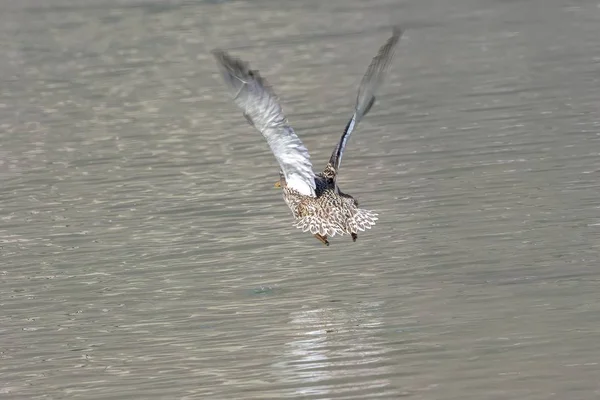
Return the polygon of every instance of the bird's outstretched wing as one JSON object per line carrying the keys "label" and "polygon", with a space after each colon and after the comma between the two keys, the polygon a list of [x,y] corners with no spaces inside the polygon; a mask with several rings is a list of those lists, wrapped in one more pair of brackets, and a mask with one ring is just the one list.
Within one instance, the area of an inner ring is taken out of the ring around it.
{"label": "bird's outstretched wing", "polygon": [[307,149],[293,130],[289,125],[276,96],[264,78],[256,71],[250,69],[248,64],[237,58],[233,57],[221,50],[213,50],[213,54],[225,82],[231,91],[235,102],[242,110],[247,121],[257,129],[264,136],[280,166],[285,178],[287,186],[306,196],[315,196],[315,185],[314,174]]}
{"label": "bird's outstretched wing", "polygon": [[336,175],[340,165],[344,150],[351,134],[361,120],[370,110],[375,101],[375,94],[379,87],[383,81],[386,72],[394,56],[395,47],[402,35],[403,31],[398,27],[394,27],[392,36],[386,42],[379,50],[377,55],[373,58],[362,80],[358,91],[354,114],[348,122],[339,142],[336,146],[331,156],[328,167],[333,168]]}

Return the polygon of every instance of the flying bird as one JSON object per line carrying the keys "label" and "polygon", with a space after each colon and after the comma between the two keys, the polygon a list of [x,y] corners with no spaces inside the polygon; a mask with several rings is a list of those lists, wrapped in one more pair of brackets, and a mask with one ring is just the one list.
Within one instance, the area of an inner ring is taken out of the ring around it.
{"label": "flying bird", "polygon": [[292,128],[283,112],[276,95],[265,79],[255,70],[251,70],[247,63],[219,49],[212,51],[221,74],[233,97],[234,102],[241,108],[248,123],[262,133],[280,166],[279,180],[274,186],[282,188],[284,200],[293,213],[296,227],[312,234],[325,245],[329,246],[328,237],[349,234],[355,242],[359,232],[374,226],[377,220],[377,214],[372,211],[360,208],[356,199],[340,190],[337,180],[343,154],[351,134],[365,115],[369,112],[375,101],[375,93],[383,81],[386,72],[393,58],[396,45],[402,35],[402,29],[395,27],[391,36],[380,48],[377,54],[372,60],[359,86],[354,112],[322,173],[314,174],[308,151]]}

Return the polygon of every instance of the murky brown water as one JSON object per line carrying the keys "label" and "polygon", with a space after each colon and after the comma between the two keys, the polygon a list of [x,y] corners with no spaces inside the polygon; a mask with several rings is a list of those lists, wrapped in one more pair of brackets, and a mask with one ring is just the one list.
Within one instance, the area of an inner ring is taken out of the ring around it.
{"label": "murky brown water", "polygon": [[[102,1],[27,0],[0,5],[0,219],[0,397],[15,399],[264,399],[268,398],[347,399],[591,399],[600,397],[599,193],[600,183],[600,9],[597,2],[519,1],[211,1],[106,0]],[[287,208],[272,185],[279,171],[261,136],[250,128],[228,98],[208,50],[220,46],[248,59],[268,77],[282,98],[286,113],[310,150],[316,169],[323,165],[352,111],[356,87],[371,57],[398,21],[408,28],[380,100],[351,139],[340,179],[344,189],[381,214],[379,224],[353,244],[348,238],[334,239],[329,249],[294,228]]]}

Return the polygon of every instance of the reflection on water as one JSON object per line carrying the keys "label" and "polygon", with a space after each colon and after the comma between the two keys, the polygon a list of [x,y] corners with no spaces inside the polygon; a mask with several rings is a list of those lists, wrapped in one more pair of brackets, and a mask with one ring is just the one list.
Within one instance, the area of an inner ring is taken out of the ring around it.
{"label": "reflection on water", "polygon": [[319,309],[297,311],[290,314],[290,324],[297,338],[285,344],[285,349],[280,361],[273,364],[274,372],[281,383],[293,384],[294,389],[289,392],[295,395],[329,395],[354,394],[363,392],[385,394],[390,382],[387,377],[390,372],[386,367],[391,363],[382,344],[381,333],[382,322],[379,312],[381,303],[360,303],[350,310],[339,308],[333,306]]}

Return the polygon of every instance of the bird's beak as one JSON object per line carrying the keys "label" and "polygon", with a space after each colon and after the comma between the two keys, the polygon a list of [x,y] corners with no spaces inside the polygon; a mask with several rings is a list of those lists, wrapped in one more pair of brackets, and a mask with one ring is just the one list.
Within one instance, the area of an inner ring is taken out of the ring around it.
{"label": "bird's beak", "polygon": [[274,185],[275,188],[281,188],[281,184],[280,181],[277,181]]}

